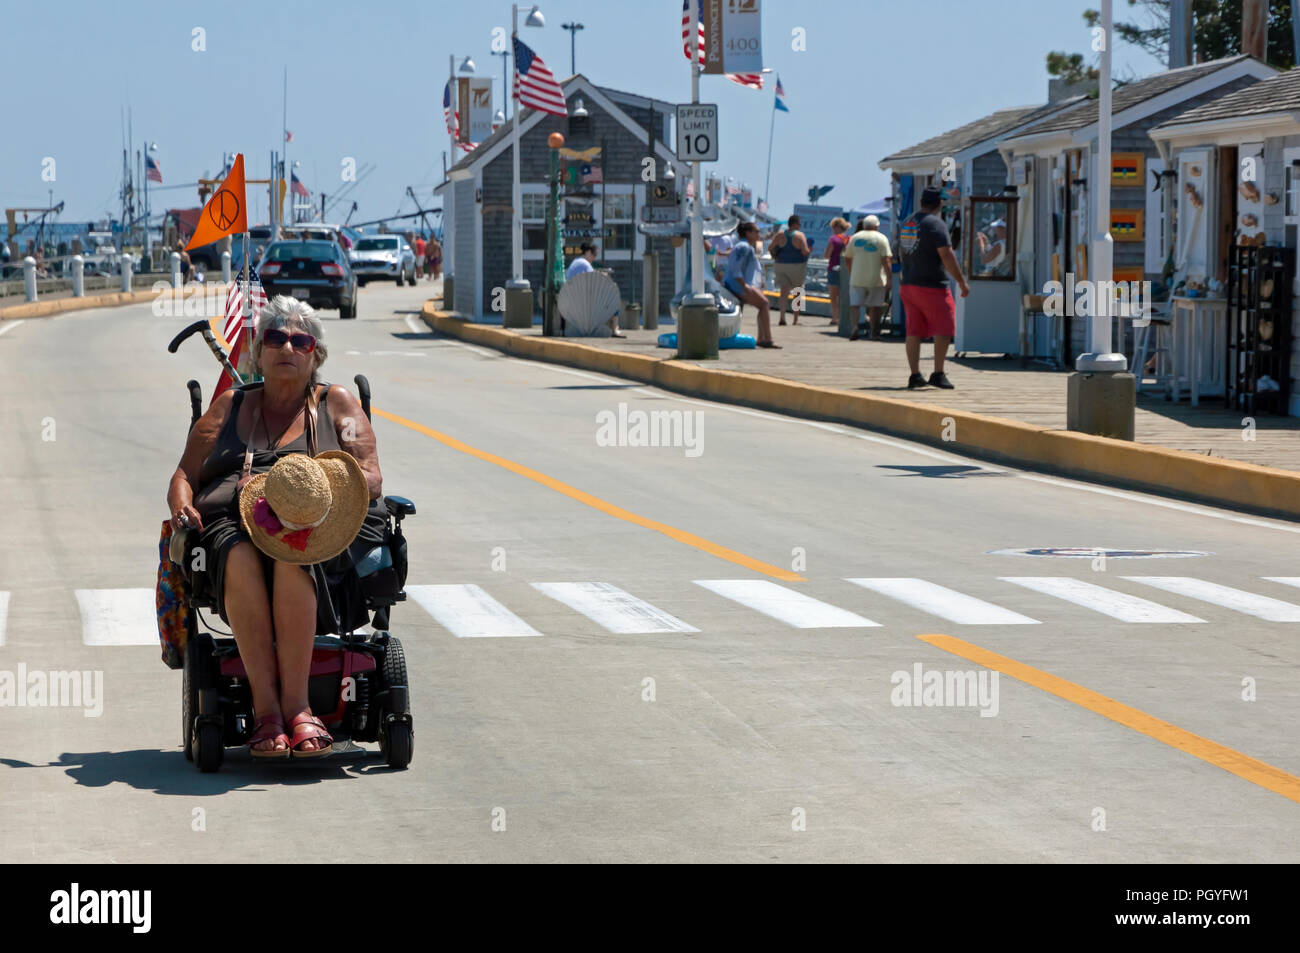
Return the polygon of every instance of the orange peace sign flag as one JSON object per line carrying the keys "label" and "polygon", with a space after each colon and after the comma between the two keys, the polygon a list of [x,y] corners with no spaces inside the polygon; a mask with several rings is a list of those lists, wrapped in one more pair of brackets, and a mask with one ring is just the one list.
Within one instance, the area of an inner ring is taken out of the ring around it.
{"label": "orange peace sign flag", "polygon": [[193,235],[184,250],[205,246],[228,235],[248,231],[245,196],[245,174],[242,154],[237,154],[230,172],[217,190],[205,205]]}

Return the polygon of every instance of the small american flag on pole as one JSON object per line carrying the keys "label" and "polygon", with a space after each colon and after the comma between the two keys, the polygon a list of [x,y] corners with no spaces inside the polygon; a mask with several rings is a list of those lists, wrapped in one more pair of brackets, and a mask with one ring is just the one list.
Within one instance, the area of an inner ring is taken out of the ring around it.
{"label": "small american flag on pole", "polygon": [[159,165],[155,159],[151,156],[146,155],[146,179],[161,184],[163,181]]}
{"label": "small american flag on pole", "polygon": [[[701,66],[706,64],[706,37],[703,21],[703,0],[683,0],[682,27],[683,53],[687,59],[691,60],[691,7],[693,2],[696,9],[695,18],[696,60]],[[727,78],[741,85],[758,90],[763,89],[764,81],[762,73],[727,73]]]}
{"label": "small american flag on pole", "polygon": [[[242,289],[244,278],[243,268],[230,284],[226,300],[225,317],[222,334],[228,344],[232,346],[240,336],[243,329]],[[250,294],[252,305],[253,326],[255,330],[262,309],[266,307],[268,299],[255,271],[251,272],[250,279]]]}
{"label": "small american flag on pole", "polygon": [[514,97],[521,105],[554,115],[567,116],[567,108],[563,91],[542,59],[516,37],[513,41],[515,62],[514,85]]}

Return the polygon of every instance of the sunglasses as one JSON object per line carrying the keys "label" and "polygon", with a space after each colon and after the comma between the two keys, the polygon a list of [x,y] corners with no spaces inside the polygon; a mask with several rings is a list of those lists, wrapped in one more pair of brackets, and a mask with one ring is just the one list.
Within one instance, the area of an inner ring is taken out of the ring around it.
{"label": "sunglasses", "polygon": [[272,329],[265,332],[263,338],[265,344],[273,348],[282,348],[286,341],[291,343],[293,348],[304,353],[312,353],[316,346],[316,340],[312,335],[305,333],[288,334],[282,330]]}

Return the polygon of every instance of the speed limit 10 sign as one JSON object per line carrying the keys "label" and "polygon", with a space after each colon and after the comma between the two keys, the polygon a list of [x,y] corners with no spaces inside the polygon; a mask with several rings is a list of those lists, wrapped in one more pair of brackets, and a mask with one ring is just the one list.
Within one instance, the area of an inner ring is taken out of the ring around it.
{"label": "speed limit 10 sign", "polygon": [[701,162],[716,162],[718,158],[718,108],[716,104],[681,104],[676,106],[676,156],[680,161]]}

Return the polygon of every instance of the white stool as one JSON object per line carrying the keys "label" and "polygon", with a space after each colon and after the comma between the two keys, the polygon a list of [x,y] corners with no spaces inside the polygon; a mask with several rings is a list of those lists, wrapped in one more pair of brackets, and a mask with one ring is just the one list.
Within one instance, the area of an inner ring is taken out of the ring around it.
{"label": "white stool", "polygon": [[[1169,395],[1173,376],[1170,358],[1170,337],[1172,325],[1167,314],[1157,314],[1153,312],[1147,325],[1134,327],[1133,356],[1131,368],[1137,379],[1137,390],[1142,393],[1145,388],[1158,391],[1162,389]],[[1153,355],[1156,359],[1154,384],[1146,384],[1146,365]]]}

